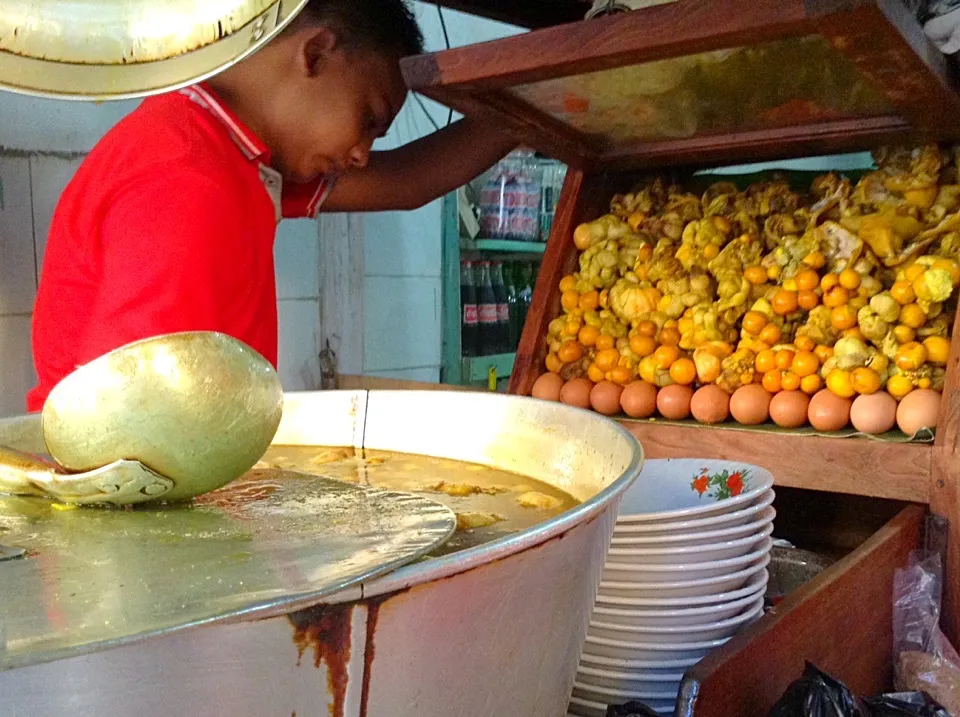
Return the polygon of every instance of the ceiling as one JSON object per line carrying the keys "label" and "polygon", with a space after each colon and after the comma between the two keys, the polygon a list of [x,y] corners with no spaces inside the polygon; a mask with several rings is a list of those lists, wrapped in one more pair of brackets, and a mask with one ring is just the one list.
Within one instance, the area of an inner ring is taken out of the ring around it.
{"label": "ceiling", "polygon": [[464,12],[532,29],[582,20],[591,4],[589,0],[441,0],[435,4]]}

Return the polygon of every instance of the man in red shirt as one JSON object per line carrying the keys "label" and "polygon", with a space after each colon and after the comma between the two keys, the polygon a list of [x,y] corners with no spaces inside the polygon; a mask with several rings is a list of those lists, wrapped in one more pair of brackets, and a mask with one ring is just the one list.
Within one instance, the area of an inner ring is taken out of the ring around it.
{"label": "man in red shirt", "polygon": [[371,152],[373,141],[384,135],[405,101],[406,91],[399,69],[399,58],[422,51],[422,35],[404,0],[312,0],[291,27],[257,53],[206,83],[144,101],[93,149],[60,199],[50,229],[33,320],[33,350],[39,385],[27,396],[28,411],[40,411],[52,387],[77,367],[126,343],[155,335],[190,330],[217,330],[244,341],[277,365],[277,311],[273,253],[276,226],[282,217],[311,217],[320,211],[384,211],[416,208],[466,183],[509,151],[516,143],[467,118],[419,141],[390,152]]}

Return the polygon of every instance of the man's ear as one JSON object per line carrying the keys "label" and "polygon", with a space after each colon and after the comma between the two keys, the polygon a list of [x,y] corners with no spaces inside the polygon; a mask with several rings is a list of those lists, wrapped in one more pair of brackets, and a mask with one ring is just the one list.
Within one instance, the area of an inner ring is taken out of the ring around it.
{"label": "man's ear", "polygon": [[301,45],[300,60],[303,72],[309,77],[316,76],[323,64],[338,45],[338,39],[335,33],[329,28],[321,26],[309,30],[305,40]]}

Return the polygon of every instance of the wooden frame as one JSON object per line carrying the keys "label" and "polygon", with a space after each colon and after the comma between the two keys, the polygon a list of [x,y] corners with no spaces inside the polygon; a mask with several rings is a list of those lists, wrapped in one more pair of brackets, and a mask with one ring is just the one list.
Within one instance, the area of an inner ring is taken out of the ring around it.
{"label": "wooden frame", "polygon": [[[834,438],[784,434],[759,433],[751,430],[678,425],[624,419],[620,422],[642,441],[649,458],[685,457],[694,435],[698,454],[706,458],[747,460],[774,470],[778,485],[834,493],[871,496],[929,505],[932,511],[949,519],[950,529],[946,567],[951,579],[945,581],[943,627],[953,641],[960,637],[960,580],[953,576],[960,576],[960,330],[954,330],[937,436],[934,445],[893,443],[857,438]],[[578,253],[572,239],[574,227],[605,212],[611,196],[624,187],[625,177],[614,174],[588,174],[582,170],[569,171],[520,343],[509,392],[528,396],[545,360],[547,348],[544,341],[550,321],[561,313],[559,279],[576,269]],[[784,456],[802,455],[804,460],[784,460]],[[955,325],[960,326],[960,315],[956,316]]]}
{"label": "wooden frame", "polygon": [[[683,0],[638,11],[550,28],[497,41],[406,59],[403,70],[410,88],[467,114],[484,115],[512,130],[534,147],[575,167],[632,168],[673,164],[727,163],[855,150],[883,143],[960,137],[960,98],[947,61],[926,38],[918,24],[898,0]],[[893,113],[748,131],[735,131],[620,146],[581,133],[509,92],[513,86],[697,53],[819,34],[850,60],[859,73],[881,91]]]}

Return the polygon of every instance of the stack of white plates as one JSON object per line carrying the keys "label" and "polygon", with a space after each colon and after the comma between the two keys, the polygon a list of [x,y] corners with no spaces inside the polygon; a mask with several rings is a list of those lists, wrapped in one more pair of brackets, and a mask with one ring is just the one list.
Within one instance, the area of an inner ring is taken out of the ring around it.
{"label": "stack of white plates", "polygon": [[665,715],[673,714],[682,675],[709,653],[762,615],[775,513],[772,475],[762,468],[737,462],[688,459],[648,461],[639,479],[624,496],[582,656],[569,712],[580,717],[605,717],[608,706],[638,701]]}

